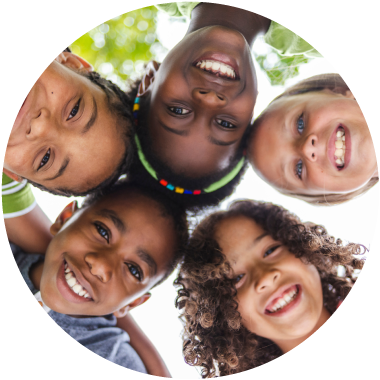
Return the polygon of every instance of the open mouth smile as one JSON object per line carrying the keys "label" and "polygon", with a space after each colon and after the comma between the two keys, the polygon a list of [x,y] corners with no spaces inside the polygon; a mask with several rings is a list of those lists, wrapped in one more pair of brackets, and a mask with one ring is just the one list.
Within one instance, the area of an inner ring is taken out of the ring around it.
{"label": "open mouth smile", "polygon": [[65,262],[65,279],[71,290],[80,296],[86,298],[91,298],[91,297],[87,291],[79,282],[74,273],[68,266],[67,262]]}
{"label": "open mouth smile", "polygon": [[280,296],[274,299],[266,306],[265,310],[265,314],[273,316],[283,314],[298,303],[299,298],[301,291],[300,285],[293,285],[285,290]]}
{"label": "open mouth smile", "polygon": [[194,66],[202,70],[210,73],[222,78],[233,80],[237,80],[240,78],[239,77],[236,72],[231,66],[219,61],[207,59],[208,60],[200,60],[196,62],[195,62]]}

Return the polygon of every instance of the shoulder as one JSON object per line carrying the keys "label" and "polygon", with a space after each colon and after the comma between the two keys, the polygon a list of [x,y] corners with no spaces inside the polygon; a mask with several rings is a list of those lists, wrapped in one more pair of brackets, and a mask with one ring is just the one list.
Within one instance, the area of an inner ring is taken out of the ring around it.
{"label": "shoulder", "polygon": [[85,347],[100,356],[114,363],[129,369],[135,370],[143,373],[147,373],[144,364],[136,352],[129,343],[129,335],[123,330],[116,326],[116,318],[113,316],[98,317],[76,318],[61,314],[51,311],[49,314],[62,329]]}

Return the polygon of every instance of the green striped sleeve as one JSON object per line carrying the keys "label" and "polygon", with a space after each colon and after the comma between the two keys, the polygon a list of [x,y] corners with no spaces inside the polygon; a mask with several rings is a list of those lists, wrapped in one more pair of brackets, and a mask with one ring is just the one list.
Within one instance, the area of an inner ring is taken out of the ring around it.
{"label": "green striped sleeve", "polygon": [[23,215],[31,211],[35,207],[36,203],[30,184],[28,184],[26,180],[19,182],[14,181],[3,173],[2,178],[2,204],[4,219],[11,218]]}

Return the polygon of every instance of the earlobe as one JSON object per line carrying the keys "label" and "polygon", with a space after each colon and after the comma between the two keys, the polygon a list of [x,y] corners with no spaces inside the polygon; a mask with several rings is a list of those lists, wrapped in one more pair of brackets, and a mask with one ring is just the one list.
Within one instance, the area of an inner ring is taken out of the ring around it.
{"label": "earlobe", "polygon": [[347,90],[344,95],[346,97],[350,99],[352,99],[356,100],[351,91],[349,90]]}
{"label": "earlobe", "polygon": [[151,294],[149,293],[145,293],[145,294],[138,298],[133,301],[129,304],[114,312],[113,314],[114,314],[116,318],[120,318],[124,317],[127,313],[136,307],[141,305],[147,301],[151,296]]}
{"label": "earlobe", "polygon": [[12,172],[5,168],[3,168],[3,173],[9,177],[10,178],[17,182],[22,182],[23,180],[23,178],[16,174]]}
{"label": "earlobe", "polygon": [[53,236],[57,234],[67,220],[71,218],[73,215],[78,209],[78,205],[76,200],[74,200],[74,201],[67,205],[61,212],[56,219],[54,223],[50,226],[50,231]]}
{"label": "earlobe", "polygon": [[89,72],[94,70],[91,64],[81,57],[73,53],[69,52],[62,52],[61,54],[57,56],[56,61],[57,61],[62,64],[73,69],[89,71]]}
{"label": "earlobe", "polygon": [[159,64],[155,61],[151,61],[147,64],[144,75],[140,83],[137,96],[141,97],[149,91],[155,79],[156,74],[159,68]]}

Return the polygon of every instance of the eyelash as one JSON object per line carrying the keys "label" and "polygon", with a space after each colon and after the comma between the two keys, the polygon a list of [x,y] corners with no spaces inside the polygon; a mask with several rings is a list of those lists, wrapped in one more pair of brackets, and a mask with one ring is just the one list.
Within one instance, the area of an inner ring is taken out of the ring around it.
{"label": "eyelash", "polygon": [[108,229],[107,229],[101,225],[97,223],[95,223],[95,226],[100,236],[103,238],[109,243],[109,238],[110,234]]}
{"label": "eyelash", "polygon": [[[67,120],[71,120],[72,118],[76,116],[79,110],[79,106],[81,101],[81,99],[79,99],[78,103],[74,106],[69,115],[67,119]],[[72,114],[74,110],[75,110],[75,112],[73,116]]]}
{"label": "eyelash", "polygon": [[41,168],[47,164],[50,158],[51,153],[50,151],[50,147],[43,157],[41,161],[38,169],[37,170],[41,169]]}
{"label": "eyelash", "polygon": [[[181,115],[179,116],[188,115],[191,111],[185,108],[177,107],[168,107],[168,110],[176,115]],[[224,128],[231,129],[235,129],[236,127],[237,126],[225,120],[220,119],[216,119],[217,124],[218,124]],[[181,113],[174,111],[176,110],[181,110]],[[188,111],[187,113],[183,113],[183,111]],[[222,124],[224,123],[225,125]]]}
{"label": "eyelash", "polygon": [[[141,269],[137,266],[129,263],[125,263],[127,266],[131,274],[140,282],[143,280],[143,275]],[[137,269],[136,270],[135,274],[131,272],[135,269]]]}
{"label": "eyelash", "polygon": [[[191,111],[185,108],[177,107],[168,107],[168,110],[172,113],[176,115],[188,115]],[[183,112],[186,111],[188,112]],[[181,112],[178,112],[179,111]]]}
{"label": "eyelash", "polygon": [[[305,122],[303,119],[303,113],[298,117],[297,122],[297,132],[300,134],[302,134],[305,128]],[[302,179],[302,169],[303,165],[302,160],[299,160],[296,165],[295,170],[296,175],[301,181]],[[302,120],[302,125],[300,129],[300,126],[300,120]],[[301,132],[300,130],[301,128]]]}
{"label": "eyelash", "polygon": [[216,119],[217,124],[218,124],[224,128],[229,129],[236,129],[237,127],[233,124],[227,121],[220,119]]}
{"label": "eyelash", "polygon": [[270,248],[265,252],[263,258],[264,256],[264,258],[268,256],[278,249],[281,246],[279,245],[275,246]]}

